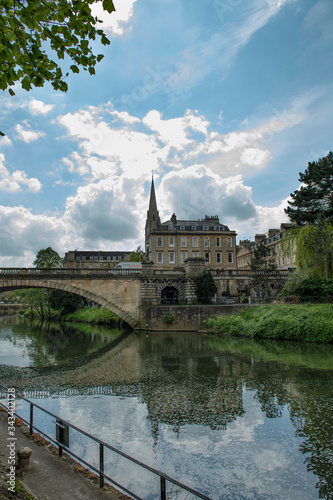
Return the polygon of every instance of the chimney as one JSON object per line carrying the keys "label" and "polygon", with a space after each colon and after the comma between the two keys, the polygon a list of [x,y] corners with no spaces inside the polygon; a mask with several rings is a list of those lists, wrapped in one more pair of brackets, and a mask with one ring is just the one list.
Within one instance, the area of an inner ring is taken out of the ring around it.
{"label": "chimney", "polygon": [[256,234],[255,237],[255,243],[256,245],[260,243],[261,242],[266,239],[266,234]]}

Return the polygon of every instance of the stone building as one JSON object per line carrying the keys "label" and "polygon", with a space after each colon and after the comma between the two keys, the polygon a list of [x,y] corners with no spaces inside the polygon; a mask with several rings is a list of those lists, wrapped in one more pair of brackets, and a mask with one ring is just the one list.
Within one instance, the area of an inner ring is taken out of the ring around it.
{"label": "stone building", "polygon": [[148,261],[153,261],[156,266],[161,269],[172,269],[177,266],[184,266],[185,261],[189,258],[200,258],[205,260],[206,266],[215,269],[236,269],[236,232],[230,230],[226,225],[219,223],[219,216],[207,216],[203,219],[197,220],[179,220],[174,213],[169,220],[162,223],[158,212],[153,178],[152,180],[150,198],[145,230],[145,245],[146,257]]}
{"label": "stone building", "polygon": [[124,260],[129,256],[131,252],[127,251],[83,251],[74,250],[65,253],[63,268],[80,269],[110,269],[114,267],[120,262]]}
{"label": "stone building", "polygon": [[296,268],[295,257],[296,259],[296,244],[293,244],[293,249],[292,256],[289,257],[285,255],[282,249],[281,241],[284,233],[288,230],[295,226],[290,223],[282,223],[279,229],[268,229],[268,235],[264,234],[255,234],[255,241],[245,240],[240,240],[237,249],[237,268],[240,270],[245,270],[250,268],[250,264],[255,251],[259,245],[264,245],[273,249],[275,254],[277,269],[282,270]]}

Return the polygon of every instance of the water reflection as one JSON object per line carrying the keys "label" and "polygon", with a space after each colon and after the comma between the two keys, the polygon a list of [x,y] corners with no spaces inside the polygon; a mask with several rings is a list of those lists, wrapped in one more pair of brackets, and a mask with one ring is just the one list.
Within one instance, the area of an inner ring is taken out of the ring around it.
{"label": "water reflection", "polygon": [[55,322],[36,320],[27,320],[17,316],[1,317],[0,326],[0,364],[4,364],[20,366],[44,367],[61,364],[68,362],[72,363],[73,358],[82,358],[101,349],[106,346],[113,347],[109,344],[118,337],[122,332],[118,330],[113,330],[96,326],[76,324],[62,324]]}
{"label": "water reflection", "polygon": [[[86,358],[85,363],[70,370],[53,371],[51,379],[47,374],[24,380],[24,390],[39,388],[59,397],[42,401],[44,406],[74,423],[99,436],[132,455],[183,480],[214,498],[294,499],[333,498],[333,347],[266,341],[260,342],[207,337],[192,333],[173,334],[153,333],[132,333],[119,338],[117,344],[107,349],[96,358]],[[119,466],[119,479],[126,474]],[[83,340],[77,335],[76,341],[79,345]]]}

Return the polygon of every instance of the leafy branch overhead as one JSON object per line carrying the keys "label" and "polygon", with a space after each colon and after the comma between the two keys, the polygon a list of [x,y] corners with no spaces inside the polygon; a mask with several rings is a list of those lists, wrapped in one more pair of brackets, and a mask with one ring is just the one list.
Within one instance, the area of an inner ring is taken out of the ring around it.
{"label": "leafy branch overhead", "polygon": [[99,19],[93,16],[91,9],[93,3],[102,2],[104,10],[110,13],[115,10],[112,0],[1,0],[0,31],[0,89],[9,91],[11,95],[15,94],[12,88],[17,82],[21,82],[21,87],[28,91],[34,86],[39,87],[43,86],[46,81],[50,82],[55,90],[67,91],[68,86],[64,79],[68,74],[63,75],[61,68],[50,56],[54,53],[59,60],[69,57],[72,63],[70,68],[73,73],[78,73],[81,68],[95,75],[95,65],[105,57],[101,54],[95,55],[90,44],[94,40],[99,39],[103,45],[111,44],[102,29],[98,28]]}

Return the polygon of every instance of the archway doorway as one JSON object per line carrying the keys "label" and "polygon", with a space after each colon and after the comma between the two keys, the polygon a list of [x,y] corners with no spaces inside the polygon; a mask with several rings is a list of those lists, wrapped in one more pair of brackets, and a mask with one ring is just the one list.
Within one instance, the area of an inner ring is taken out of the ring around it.
{"label": "archway doorway", "polygon": [[164,305],[177,305],[178,303],[178,290],[174,287],[166,287],[162,290],[161,295],[161,304]]}

